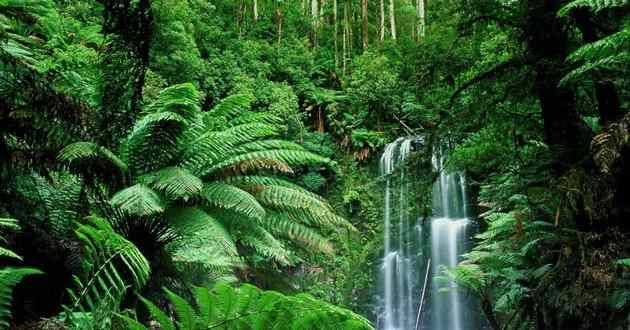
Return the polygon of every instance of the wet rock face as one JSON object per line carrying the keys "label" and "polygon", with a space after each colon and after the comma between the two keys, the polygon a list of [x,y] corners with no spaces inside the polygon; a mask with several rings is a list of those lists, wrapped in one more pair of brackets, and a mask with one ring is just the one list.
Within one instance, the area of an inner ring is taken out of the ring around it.
{"label": "wet rock face", "polygon": [[420,151],[424,148],[425,144],[425,141],[423,137],[418,136],[418,137],[413,138],[411,142],[411,150],[414,151]]}

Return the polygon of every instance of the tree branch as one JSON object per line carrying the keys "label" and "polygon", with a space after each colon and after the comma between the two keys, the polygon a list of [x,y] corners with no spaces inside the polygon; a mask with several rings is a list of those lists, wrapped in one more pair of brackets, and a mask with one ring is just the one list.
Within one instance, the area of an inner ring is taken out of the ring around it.
{"label": "tree branch", "polygon": [[524,58],[512,58],[504,62],[498,64],[489,70],[482,73],[467,81],[458,87],[454,92],[449,99],[448,109],[452,109],[455,101],[459,96],[462,92],[474,85],[482,81],[495,76],[503,71],[511,68],[515,68],[519,67],[528,63]]}

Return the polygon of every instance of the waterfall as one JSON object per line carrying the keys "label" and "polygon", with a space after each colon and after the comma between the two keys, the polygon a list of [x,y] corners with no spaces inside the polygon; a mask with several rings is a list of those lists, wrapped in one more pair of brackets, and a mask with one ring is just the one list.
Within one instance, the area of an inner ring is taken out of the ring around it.
{"label": "waterfall", "polygon": [[416,294],[418,284],[417,277],[417,255],[419,234],[414,231],[410,221],[415,220],[410,216],[408,195],[410,184],[406,177],[405,167],[400,165],[405,162],[411,150],[412,138],[401,138],[386,146],[380,165],[380,175],[385,177],[384,204],[384,256],[381,269],[381,279],[382,283],[381,298],[382,299],[378,322],[380,329],[393,330],[413,329],[415,319],[415,311],[417,304]]}
{"label": "waterfall", "polygon": [[424,325],[424,329],[439,330],[464,330],[481,328],[475,302],[458,288],[454,282],[444,278],[441,273],[443,267],[455,267],[461,260],[461,255],[467,252],[469,248],[472,225],[468,210],[465,177],[460,173],[450,173],[445,168],[446,155],[450,147],[443,144],[433,150],[432,161],[433,169],[439,172],[439,176],[434,184],[432,196],[433,206],[433,215],[430,222],[430,253],[433,265],[431,270],[432,274],[431,291],[428,307],[430,314]]}
{"label": "waterfall", "polygon": [[432,195],[433,216],[422,224],[418,216],[412,213],[414,199],[409,196],[413,183],[410,179],[411,174],[407,166],[402,166],[408,158],[413,148],[415,138],[400,138],[386,146],[380,161],[379,173],[384,178],[384,207],[383,211],[384,231],[384,257],[381,263],[377,327],[382,330],[415,330],[427,262],[431,259],[430,274],[427,287],[428,295],[423,307],[423,315],[417,329],[436,330],[469,330],[480,329],[479,312],[476,303],[467,295],[456,287],[454,282],[444,279],[441,273],[443,267],[454,267],[461,259],[461,255],[468,251],[472,227],[467,204],[467,193],[465,177],[460,173],[449,173],[444,168],[448,146],[442,146],[434,150],[432,157],[432,166],[439,175],[433,186]]}

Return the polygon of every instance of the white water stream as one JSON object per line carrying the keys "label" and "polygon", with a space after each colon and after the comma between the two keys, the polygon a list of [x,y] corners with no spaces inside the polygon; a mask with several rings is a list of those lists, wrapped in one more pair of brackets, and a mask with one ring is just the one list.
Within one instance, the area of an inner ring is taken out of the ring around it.
{"label": "white water stream", "polygon": [[[439,172],[439,177],[434,184],[432,193],[433,215],[423,227],[417,217],[410,212],[412,201],[409,195],[411,184],[406,167],[402,166],[410,155],[415,138],[400,138],[386,147],[380,161],[380,175],[385,176],[384,199],[384,258],[381,266],[378,316],[377,327],[383,330],[412,330],[416,329],[435,330],[472,330],[481,328],[474,302],[452,282],[441,278],[442,267],[454,267],[461,259],[461,255],[468,250],[471,223],[468,213],[465,176],[455,173],[449,173],[444,170],[446,148],[436,148],[432,157],[433,169]],[[423,307],[422,318],[418,314],[428,259],[431,263],[427,286],[428,295]],[[431,245],[423,250],[423,240]]]}

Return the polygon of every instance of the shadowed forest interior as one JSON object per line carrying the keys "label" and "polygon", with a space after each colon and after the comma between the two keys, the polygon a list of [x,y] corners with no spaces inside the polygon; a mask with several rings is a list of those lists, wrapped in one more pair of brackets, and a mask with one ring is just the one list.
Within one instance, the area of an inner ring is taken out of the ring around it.
{"label": "shadowed forest interior", "polygon": [[0,329],[166,329],[530,330],[629,329],[630,321],[630,0],[0,0]]}

